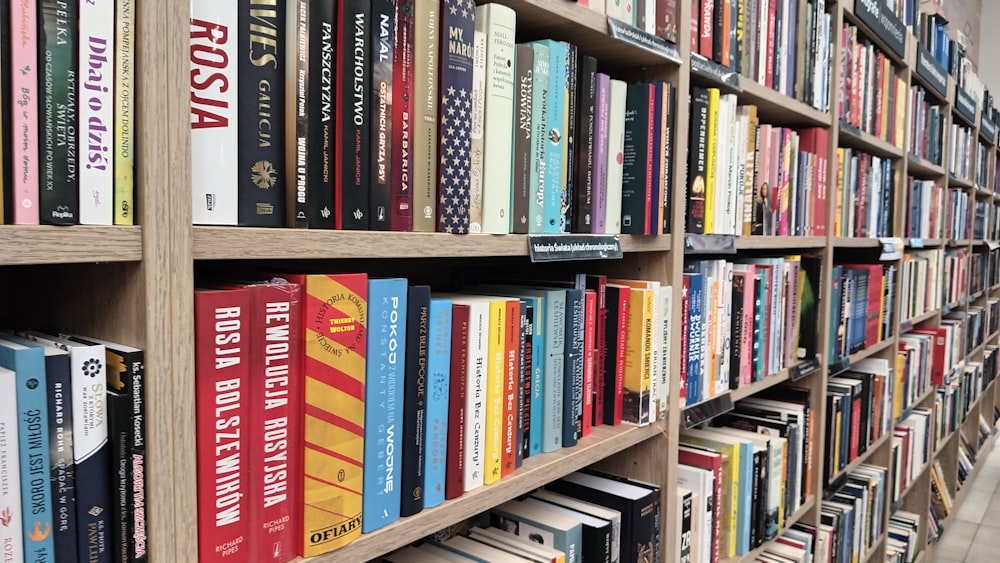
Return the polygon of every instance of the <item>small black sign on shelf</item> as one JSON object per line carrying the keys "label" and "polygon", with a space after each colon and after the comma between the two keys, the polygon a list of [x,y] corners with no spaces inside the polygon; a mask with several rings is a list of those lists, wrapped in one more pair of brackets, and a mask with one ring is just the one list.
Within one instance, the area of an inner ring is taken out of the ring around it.
{"label": "small black sign on shelf", "polygon": [[899,333],[906,333],[912,330],[914,327],[912,320],[905,320],[900,323],[899,328]]}
{"label": "small black sign on shelf", "polygon": [[684,429],[692,428],[722,414],[733,410],[734,406],[730,392],[727,391],[719,395],[696,404],[684,408],[681,414],[682,420],[682,425]]}
{"label": "small black sign on shelf", "polygon": [[731,235],[722,235],[686,234],[684,239],[685,249],[685,254],[693,255],[702,254],[736,254],[735,236]]}
{"label": "small black sign on shelf", "polygon": [[947,97],[947,72],[925,47],[918,44],[916,73],[942,98]]}
{"label": "small black sign on shelf", "polygon": [[975,122],[976,108],[976,102],[974,98],[957,85],[956,86],[956,96],[955,111],[969,123],[974,124]]}
{"label": "small black sign on shelf", "polygon": [[981,135],[992,144],[996,139],[996,125],[990,120],[983,117],[980,123],[980,131]]}
{"label": "small black sign on shelf", "polygon": [[820,365],[818,357],[813,359],[804,361],[790,367],[789,370],[789,380],[793,382],[798,381],[814,373],[820,369]]}
{"label": "small black sign on shelf", "polygon": [[527,237],[529,256],[532,262],[544,262],[595,259],[621,259],[623,254],[620,241],[618,235],[557,234],[551,235],[531,235]]}
{"label": "small black sign on shelf", "polygon": [[854,11],[856,15],[899,59],[905,58],[905,37],[906,27],[898,17],[886,7],[885,3],[878,0],[855,0]]}
{"label": "small black sign on shelf", "polygon": [[706,58],[698,54],[692,53],[690,61],[690,69],[692,73],[732,89],[738,92],[742,90],[740,79],[740,75],[734,70]]}
{"label": "small black sign on shelf", "polygon": [[646,32],[612,17],[607,17],[610,36],[656,54],[677,64],[681,63],[680,53],[677,46],[660,37]]}
{"label": "small black sign on shelf", "polygon": [[836,360],[830,364],[829,369],[829,375],[833,376],[847,370],[850,366],[850,362],[849,357],[841,357]]}

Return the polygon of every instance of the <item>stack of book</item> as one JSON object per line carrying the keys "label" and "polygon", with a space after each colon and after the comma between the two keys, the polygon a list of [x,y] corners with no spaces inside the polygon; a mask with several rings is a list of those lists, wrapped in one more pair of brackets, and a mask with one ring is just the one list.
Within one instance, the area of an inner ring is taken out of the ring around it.
{"label": "stack of book", "polygon": [[836,190],[834,195],[836,208],[834,231],[834,236],[859,237],[883,237],[891,235],[893,227],[893,218],[896,211],[894,200],[896,171],[892,168],[892,161],[848,148],[837,148],[838,161]]}
{"label": "stack of book", "polygon": [[886,563],[909,563],[916,560],[917,556],[921,549],[919,541],[921,528],[921,518],[919,514],[903,510],[898,510],[890,516],[886,549]]}
{"label": "stack of book", "polygon": [[[202,554],[217,553],[221,545],[233,545],[253,561],[273,552],[276,560],[327,552],[392,522],[511,475],[529,457],[575,445],[599,425],[648,424],[658,419],[666,405],[671,289],[654,282],[579,275],[566,280],[468,286],[463,293],[440,293],[402,278],[375,278],[363,273],[344,274],[293,274],[247,284],[214,283],[195,292],[196,367],[199,488],[203,535],[199,539]],[[221,464],[233,470],[225,474],[243,494],[220,499],[218,485]],[[249,518],[219,521],[215,507],[228,498],[227,510],[248,512]],[[345,508],[335,516],[314,499],[337,498]],[[336,534],[302,533],[316,528],[344,531]],[[268,523],[285,521],[289,524],[269,529]]]}
{"label": "stack of book", "polygon": [[930,249],[905,252],[901,263],[900,316],[905,321],[939,309],[942,303],[942,293],[939,286],[940,282],[939,273],[943,267],[943,251],[939,249]]}
{"label": "stack of book", "polygon": [[970,253],[964,250],[946,250],[944,256],[942,279],[943,300],[945,305],[952,309],[962,301],[969,297],[969,273]]}
{"label": "stack of book", "polygon": [[877,358],[854,363],[850,370],[829,378],[826,387],[827,418],[826,423],[826,482],[830,483],[836,481],[842,471],[890,430],[893,410],[894,372],[888,360]]}
{"label": "stack of book", "polygon": [[941,212],[944,202],[944,188],[934,181],[916,179],[910,176],[902,193],[903,197],[901,207],[904,211],[904,227],[903,236],[910,238],[927,238],[934,239],[941,238],[943,216]]}
{"label": "stack of book", "polygon": [[847,475],[844,484],[821,503],[821,523],[833,527],[833,556],[836,561],[852,560],[855,556],[860,561],[864,561],[872,548],[878,542],[884,531],[883,518],[887,509],[887,472],[885,468],[863,464]]}
{"label": "stack of book", "polygon": [[953,176],[961,180],[973,181],[973,149],[976,139],[972,128],[953,120],[950,129],[949,151],[947,161],[948,172]]}
{"label": "stack of book", "polygon": [[841,103],[838,109],[838,119],[849,128],[869,134],[903,149],[905,139],[907,90],[905,80],[899,76],[898,70],[889,57],[873,44],[852,24],[845,22],[842,29],[841,85]]}
{"label": "stack of book", "polygon": [[933,431],[933,412],[929,409],[915,408],[908,416],[897,423],[894,429],[890,452],[890,473],[893,477],[890,498],[893,504],[900,499],[910,486],[922,473],[934,452]]}
{"label": "stack of book", "polygon": [[912,85],[910,91],[909,105],[910,109],[908,134],[910,154],[933,164],[940,165],[945,116],[941,106],[928,101],[925,89],[918,85]]}
{"label": "stack of book", "polygon": [[897,367],[894,385],[892,419],[897,420],[903,416],[904,412],[914,406],[931,388],[931,375],[934,361],[933,350],[933,335],[919,332],[911,332],[900,336],[899,348],[897,352]]}
{"label": "stack of book", "polygon": [[949,188],[945,194],[944,209],[944,238],[954,240],[968,240],[971,236],[972,199],[966,190],[959,188]]}

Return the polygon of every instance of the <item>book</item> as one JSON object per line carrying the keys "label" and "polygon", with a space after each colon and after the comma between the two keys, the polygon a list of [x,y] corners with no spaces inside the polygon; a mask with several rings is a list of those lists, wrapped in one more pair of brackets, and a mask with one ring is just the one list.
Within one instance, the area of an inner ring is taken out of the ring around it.
{"label": "book", "polygon": [[405,372],[402,397],[403,411],[401,423],[402,449],[400,487],[401,507],[400,516],[409,516],[422,510],[425,502],[425,471],[427,450],[428,392],[430,329],[430,285],[409,286],[407,295]]}
{"label": "book", "polygon": [[362,500],[362,534],[374,531],[400,518],[403,426],[406,342],[407,282],[405,278],[370,278],[368,282],[368,300],[367,347],[370,357],[366,365],[364,411],[365,422],[364,481]]}
{"label": "book", "polygon": [[[482,233],[484,168],[485,155],[484,122],[485,118],[487,59],[486,50],[487,46],[486,33],[478,29],[473,29],[472,80],[468,103],[470,144],[468,148],[469,154],[469,212],[470,218],[469,233]],[[461,109],[457,113],[461,118]]]}
{"label": "book", "polygon": [[413,167],[413,231],[433,233],[436,229],[436,214],[438,190],[437,172],[439,67],[441,2],[415,2],[414,29],[414,49],[415,59],[414,72]]}
{"label": "book", "polygon": [[515,104],[514,117],[516,126],[512,134],[513,151],[512,156],[512,180],[511,207],[509,232],[517,234],[527,234],[529,230],[529,210],[534,191],[532,163],[533,131],[533,102],[534,96],[533,87],[535,82],[533,74],[534,66],[534,51],[531,45],[519,44],[514,47],[516,52],[515,71]]}
{"label": "book", "polygon": [[490,525],[554,548],[566,554],[566,563],[582,563],[582,526],[580,521],[560,513],[532,504],[528,500],[522,501],[512,500],[490,509],[488,519]]}
{"label": "book", "polygon": [[471,314],[471,308],[469,304],[452,301],[451,348],[449,372],[448,417],[447,436],[448,446],[446,456],[445,499],[452,499],[462,495],[465,490],[465,435],[466,431],[467,377],[469,350],[469,326]]}
{"label": "book", "polygon": [[346,230],[367,230],[369,225],[370,136],[372,112],[368,109],[372,98],[370,61],[372,55],[365,42],[370,39],[372,20],[371,2],[363,0],[344,0],[338,4],[337,23],[337,32],[339,40],[336,95],[339,112],[338,134],[335,138],[335,163],[340,175],[335,185],[336,228]]}
{"label": "book", "polygon": [[[113,221],[114,148],[114,88],[115,0],[95,0],[79,5],[79,66],[80,72],[79,91],[78,134],[88,142],[79,145],[83,163],[79,168],[80,205],[79,220],[81,224],[111,225]],[[195,81],[192,75],[192,86]]]}
{"label": "book", "polygon": [[416,1],[410,0],[395,0],[393,21],[395,26],[392,38],[392,110],[391,114],[392,128],[392,150],[390,154],[391,183],[389,189],[389,228],[395,231],[413,231],[413,154],[415,145],[413,136],[414,122],[414,82],[415,64],[414,37],[415,25],[414,14]]}
{"label": "book", "polygon": [[609,557],[611,561],[619,561],[621,548],[621,529],[622,515],[620,511],[594,503],[582,500],[546,489],[539,489],[532,493],[531,497],[539,499],[551,504],[557,505],[607,521],[611,523],[610,548]]}
{"label": "book", "polygon": [[441,504],[445,498],[446,468],[448,445],[451,347],[453,310],[451,302],[447,299],[431,298],[429,305],[428,322],[426,379],[426,413],[424,445],[424,484],[423,489],[424,507],[429,508]]}
{"label": "book", "polygon": [[[11,163],[18,163],[16,175],[12,170],[10,186],[4,188],[11,193],[9,214],[14,224],[39,224],[39,170],[41,166],[38,149],[39,131],[38,127],[39,105],[38,44],[37,5],[36,0],[29,0],[24,3],[11,4],[9,12],[9,38],[24,38],[20,41],[10,41],[10,66],[6,71],[10,81],[5,87],[20,94],[10,100],[18,105],[21,111],[11,111],[11,127],[21,141],[11,146]],[[192,12],[192,25],[194,25],[197,12]]]}
{"label": "book", "polygon": [[[192,4],[190,39],[191,85],[191,127],[192,219],[194,224],[236,225],[238,221],[237,202],[238,171],[235,147],[239,146],[237,120],[237,83],[237,56],[236,49],[238,21],[236,2],[224,3],[196,2]],[[87,187],[91,180],[81,172],[81,204],[92,196]],[[84,57],[87,50],[80,48],[81,74],[88,67]],[[87,104],[81,99],[80,120],[87,119],[90,114],[82,108]],[[81,45],[86,37],[81,31]],[[90,160],[87,155],[80,160]],[[94,181],[101,181],[99,176]]]}
{"label": "book", "polygon": [[527,505],[556,513],[578,521],[581,526],[581,541],[580,545],[581,555],[586,554],[587,559],[607,563],[611,563],[612,547],[612,533],[613,529],[611,520],[599,518],[585,512],[580,511],[558,504],[551,503],[539,498],[529,496],[520,501]]}
{"label": "book", "polygon": [[134,195],[134,132],[135,114],[132,102],[135,95],[134,85],[135,77],[134,67],[135,59],[135,4],[130,0],[117,0],[115,6],[115,62],[114,95],[115,99],[114,120],[115,124],[114,143],[114,185],[113,220],[116,225],[134,225],[135,206]]}
{"label": "book", "polygon": [[[308,75],[304,117],[309,120],[305,138],[307,157],[305,163],[305,214],[308,227],[330,229],[335,226],[334,209],[334,141],[335,135],[333,119],[334,83],[334,69],[333,54],[336,50],[333,26],[336,13],[334,0],[309,0],[308,31]],[[299,145],[302,141],[297,138],[296,151],[304,147]]]}
{"label": "book", "polygon": [[0,541],[5,548],[7,556],[13,561],[23,561],[24,546],[22,517],[20,508],[21,504],[21,486],[19,458],[18,420],[19,416],[16,399],[18,386],[15,371],[0,366],[0,443],[0,466],[6,467],[8,471],[0,472],[0,504],[3,508],[0,515],[5,523],[0,529]]}
{"label": "book", "polygon": [[605,187],[606,192],[605,203],[605,216],[604,233],[611,234],[617,234],[621,232],[621,214],[623,167],[624,135],[625,127],[626,85],[622,80],[610,79],[608,131],[607,172]]}
{"label": "book", "polygon": [[574,177],[575,181],[574,192],[572,232],[585,233],[593,232],[593,213],[595,158],[595,144],[596,98],[598,86],[597,60],[593,57],[584,54],[580,59],[580,72],[577,96],[576,133],[579,137],[575,143],[575,166]]}
{"label": "book", "polygon": [[39,131],[40,160],[48,164],[40,167],[39,190],[40,222],[54,224],[75,224],[79,218],[79,194],[77,152],[77,137],[70,132],[76,130],[77,110],[77,28],[69,22],[76,22],[79,8],[77,4],[59,4],[54,0],[44,0],[40,3],[39,50],[44,61],[42,71],[45,78],[40,82]]}
{"label": "book", "polygon": [[540,42],[531,42],[533,66],[531,74],[532,86],[532,96],[530,121],[531,125],[530,172],[531,176],[528,203],[529,233],[544,233],[546,226],[545,215],[547,163],[546,155],[551,92],[550,75],[550,50],[547,44]]}

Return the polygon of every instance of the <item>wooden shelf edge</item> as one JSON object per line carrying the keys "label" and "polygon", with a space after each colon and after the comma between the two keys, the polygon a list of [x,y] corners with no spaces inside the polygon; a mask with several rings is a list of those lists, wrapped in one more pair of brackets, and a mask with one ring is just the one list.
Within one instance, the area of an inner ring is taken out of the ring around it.
{"label": "wooden shelf edge", "polygon": [[740,237],[735,237],[735,241],[737,250],[785,250],[794,249],[799,250],[812,249],[816,249],[824,247],[826,243],[826,237],[818,236],[742,236]]}
{"label": "wooden shelf edge", "polygon": [[[814,508],[815,500],[815,496],[809,496],[803,504],[790,517],[786,519],[785,526],[778,532],[776,537],[780,537],[785,531],[789,529],[803,518],[808,512]],[[755,561],[757,556],[775,543],[775,539],[771,539],[766,541],[746,554],[729,558],[720,559],[720,563],[742,563]]]}
{"label": "wooden shelf edge", "polygon": [[907,160],[907,174],[918,177],[918,179],[926,179],[939,178],[946,175],[946,171],[943,165],[938,165],[931,163],[926,160],[908,152],[906,156]]}
{"label": "wooden shelf edge", "polygon": [[123,262],[137,262],[142,260],[142,228],[138,226],[100,226],[84,225],[62,226],[38,225],[1,225],[0,230],[0,265],[22,265],[66,263]]}
{"label": "wooden shelf edge", "polygon": [[833,237],[833,246],[839,248],[874,248],[880,246],[880,242],[877,238],[865,237]]}
{"label": "wooden shelf edge", "polygon": [[583,439],[576,446],[524,459],[523,467],[512,475],[492,484],[469,491],[457,498],[409,517],[404,517],[376,531],[364,535],[353,542],[333,552],[307,559],[297,558],[295,562],[322,563],[340,561],[366,561],[379,557],[453,524],[474,516],[490,508],[534,490],[550,482],[638,444],[663,432],[658,423],[643,427],[617,426],[599,426],[594,428],[591,436]]}
{"label": "wooden shelf edge", "polygon": [[902,159],[904,156],[904,150],[891,143],[883,140],[867,132],[856,129],[851,125],[847,124],[847,128],[843,126],[839,128],[838,142],[839,146],[852,148],[864,151],[880,157],[894,159]]}
{"label": "wooden shelf edge", "polygon": [[955,176],[950,173],[947,176],[947,182],[949,186],[958,187],[968,189],[974,188],[974,185],[971,180]]}
{"label": "wooden shelf edge", "polygon": [[868,548],[868,552],[865,557],[862,561],[862,563],[867,563],[873,560],[872,558],[875,554],[879,552],[882,545],[885,541],[887,536],[887,532],[883,531],[879,538]]}
{"label": "wooden shelf edge", "polygon": [[[456,235],[432,233],[282,229],[194,226],[193,231],[193,256],[195,260],[272,259],[314,259],[323,260],[361,258],[448,258],[510,256],[528,256],[528,235],[509,234],[505,235],[476,234]],[[655,236],[618,235],[623,252],[663,252],[671,249],[671,234]]]}
{"label": "wooden shelf edge", "polygon": [[749,78],[741,77],[741,84],[742,92],[738,94],[741,104],[752,104],[758,106],[758,113],[766,122],[776,125],[784,125],[788,124],[827,127],[832,125],[833,114],[819,111],[808,104],[783,94]]}
{"label": "wooden shelf edge", "polygon": [[[938,308],[900,322],[899,324],[901,328],[905,325],[909,325],[912,327],[933,318],[940,313],[940,309]],[[901,329],[900,334],[905,333]],[[911,328],[905,332],[913,329]]]}
{"label": "wooden shelf edge", "polygon": [[849,473],[861,465],[865,464],[868,459],[880,448],[889,441],[893,433],[887,431],[883,436],[868,446],[865,452],[852,461],[843,469],[835,473],[827,481],[824,487],[824,491],[828,487],[830,483],[834,483],[843,476]]}

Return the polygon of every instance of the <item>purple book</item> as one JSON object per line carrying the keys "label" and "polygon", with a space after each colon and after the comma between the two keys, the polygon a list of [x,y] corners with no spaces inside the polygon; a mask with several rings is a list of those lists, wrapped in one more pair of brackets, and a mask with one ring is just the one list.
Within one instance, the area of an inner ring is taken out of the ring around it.
{"label": "purple book", "polygon": [[609,123],[610,77],[603,73],[598,73],[596,83],[593,163],[593,200],[592,215],[593,219],[591,223],[592,233],[601,234],[605,233],[605,221],[607,198],[607,158]]}

